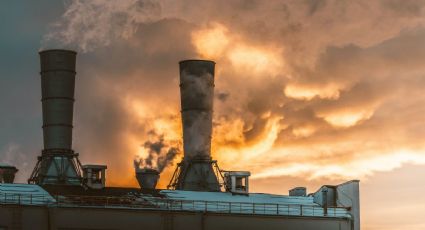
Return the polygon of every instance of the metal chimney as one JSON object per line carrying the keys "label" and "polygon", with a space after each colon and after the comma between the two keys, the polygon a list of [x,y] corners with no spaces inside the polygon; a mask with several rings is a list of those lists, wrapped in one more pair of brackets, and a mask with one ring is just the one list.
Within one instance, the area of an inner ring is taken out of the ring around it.
{"label": "metal chimney", "polygon": [[174,175],[170,186],[176,189],[202,191],[220,191],[220,186],[216,175],[213,168],[216,162],[211,159],[212,114],[214,91],[214,72],[215,64],[213,61],[201,60],[186,60],[180,62],[180,80],[181,108],[183,128],[184,156],[183,160],[179,165],[180,171]]}
{"label": "metal chimney", "polygon": [[29,180],[30,183],[42,184],[60,184],[77,185],[81,184],[81,175],[80,170],[81,166],[78,160],[78,155],[72,149],[73,112],[75,80],[76,52],[68,50],[46,50],[40,52],[41,72],[42,103],[43,119],[43,131],[44,149],[32,174]]}
{"label": "metal chimney", "polygon": [[18,170],[15,166],[8,165],[6,164],[1,164],[0,162],[0,183],[13,183],[14,181],[15,175]]}
{"label": "metal chimney", "polygon": [[142,169],[136,169],[136,178],[139,184],[142,189],[155,189],[156,186],[159,178],[159,172],[156,170],[154,169],[144,168]]}

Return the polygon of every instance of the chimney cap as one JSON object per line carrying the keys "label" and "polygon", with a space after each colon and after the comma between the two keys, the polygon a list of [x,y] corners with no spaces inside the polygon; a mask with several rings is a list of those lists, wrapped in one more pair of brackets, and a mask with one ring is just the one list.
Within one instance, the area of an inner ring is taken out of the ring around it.
{"label": "chimney cap", "polygon": [[107,165],[103,165],[91,164],[85,164],[87,165],[82,165],[82,168],[85,169],[91,168],[94,169],[107,169]]}
{"label": "chimney cap", "polygon": [[0,163],[0,168],[7,169],[15,169],[17,171],[19,170],[14,166],[3,163]]}
{"label": "chimney cap", "polygon": [[159,176],[159,171],[155,169],[149,168],[138,168],[140,169],[136,169],[136,174],[158,174]]}
{"label": "chimney cap", "polygon": [[215,64],[216,64],[216,62],[211,60],[201,59],[185,59],[187,60],[182,60],[178,63],[181,64],[185,62],[211,62]]}
{"label": "chimney cap", "polygon": [[47,49],[45,50],[39,51],[39,55],[40,54],[48,52],[68,52],[72,53],[77,54],[77,52],[73,50],[61,49]]}

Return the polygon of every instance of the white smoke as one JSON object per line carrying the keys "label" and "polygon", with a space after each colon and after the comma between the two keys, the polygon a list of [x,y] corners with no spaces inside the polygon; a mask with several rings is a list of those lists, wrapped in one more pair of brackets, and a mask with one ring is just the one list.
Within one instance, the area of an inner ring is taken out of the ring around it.
{"label": "white smoke", "polygon": [[19,181],[20,182],[25,181],[30,173],[30,170],[32,170],[32,166],[34,162],[29,163],[28,160],[28,155],[24,153],[21,146],[15,143],[11,142],[1,149],[0,150],[0,151],[2,155],[0,164],[1,163],[9,165],[14,166],[19,170],[17,174],[16,175],[15,181]]}
{"label": "white smoke", "polygon": [[152,168],[156,169],[161,173],[165,168],[165,167],[172,164],[175,157],[181,152],[177,146],[173,146],[172,144],[165,140],[163,135],[158,135],[151,131],[149,135],[151,140],[146,141],[142,146],[143,150],[148,154],[144,157],[139,156],[134,159],[134,163],[136,170],[143,168]]}
{"label": "white smoke", "polygon": [[77,49],[83,52],[87,52],[99,47],[108,45],[116,39],[125,39],[131,37],[136,31],[139,24],[156,20],[160,17],[160,5],[154,1],[146,0],[134,0],[116,1],[94,0],[89,1],[77,0],[73,0],[66,6],[66,10],[60,20],[51,25],[51,31],[46,34],[42,42],[42,48],[53,48],[51,46],[69,46]]}

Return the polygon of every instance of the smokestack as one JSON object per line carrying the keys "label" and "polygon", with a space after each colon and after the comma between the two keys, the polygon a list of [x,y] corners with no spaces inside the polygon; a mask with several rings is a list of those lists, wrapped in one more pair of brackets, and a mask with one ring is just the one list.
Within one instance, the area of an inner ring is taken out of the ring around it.
{"label": "smokestack", "polygon": [[48,50],[40,52],[41,68],[42,94],[43,126],[44,150],[59,149],[68,151],[72,149],[73,110],[74,98],[75,78],[76,52],[65,50]]}
{"label": "smokestack", "polygon": [[159,173],[157,170],[146,168],[142,168],[144,169],[136,169],[136,177],[139,184],[142,189],[155,189],[156,186],[159,178]]}
{"label": "smokestack", "polygon": [[180,173],[177,177],[177,182],[173,185],[176,189],[202,191],[219,191],[220,187],[213,168],[215,161],[212,161],[211,154],[212,116],[213,101],[214,93],[214,74],[215,62],[206,60],[186,60],[180,62],[180,80],[181,108],[183,128],[184,158],[179,165],[180,169]]}
{"label": "smokestack", "polygon": [[184,156],[185,160],[199,159],[206,160],[211,160],[211,146],[212,124],[212,114],[214,90],[214,71],[215,63],[211,61],[197,60],[188,60],[180,62],[180,81],[181,103],[181,109],[183,125]]}
{"label": "smokestack", "polygon": [[38,184],[66,184],[75,185],[81,183],[80,166],[77,155],[72,149],[73,112],[75,80],[76,52],[68,50],[46,50],[40,52],[41,74],[42,101],[43,121],[43,137],[44,149],[29,181]]}

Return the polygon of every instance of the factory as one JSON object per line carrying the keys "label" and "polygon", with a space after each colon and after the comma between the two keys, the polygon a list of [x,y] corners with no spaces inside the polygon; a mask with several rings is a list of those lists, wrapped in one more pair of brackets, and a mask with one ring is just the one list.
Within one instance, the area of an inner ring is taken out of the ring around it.
{"label": "factory", "polygon": [[86,229],[162,229],[167,230],[200,229],[211,230],[250,229],[349,230],[360,230],[359,181],[355,180],[336,185],[325,185],[308,194],[305,187],[296,187],[290,190],[288,195],[257,193],[250,192],[249,171],[232,171],[220,169],[218,162],[212,158],[211,147],[215,67],[215,62],[207,60],[184,60],[179,63],[182,126],[184,156],[176,168],[167,189],[157,189],[156,185],[160,176],[159,172],[153,168],[135,166],[135,176],[140,188],[106,187],[107,165],[82,164],[79,159],[79,155],[72,146],[73,119],[77,53],[69,50],[46,50],[40,52],[40,64],[43,122],[43,149],[38,157],[37,162],[27,184],[14,183],[14,178],[18,170],[15,166],[0,163],[0,230],[41,229],[81,230]]}

